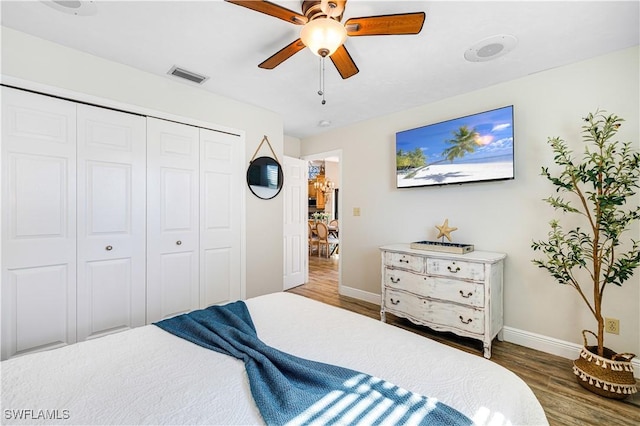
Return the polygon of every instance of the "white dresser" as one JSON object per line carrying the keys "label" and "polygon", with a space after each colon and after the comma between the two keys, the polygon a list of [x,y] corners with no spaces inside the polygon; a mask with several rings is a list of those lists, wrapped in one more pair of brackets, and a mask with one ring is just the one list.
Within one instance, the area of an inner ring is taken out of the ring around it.
{"label": "white dresser", "polygon": [[407,244],[394,244],[380,247],[382,260],[382,283],[381,320],[385,321],[386,312],[406,318],[417,324],[424,325],[438,331],[448,331],[463,336],[481,340],[483,344],[485,358],[491,358],[491,341],[501,332],[503,325],[503,261],[506,255],[501,253],[478,251],[465,254],[455,254],[413,249]]}

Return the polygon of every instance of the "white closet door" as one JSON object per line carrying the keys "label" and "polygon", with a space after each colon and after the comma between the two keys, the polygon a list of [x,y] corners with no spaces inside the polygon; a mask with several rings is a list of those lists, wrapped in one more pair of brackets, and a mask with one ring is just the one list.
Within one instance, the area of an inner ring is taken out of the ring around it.
{"label": "white closet door", "polygon": [[8,88],[2,88],[2,336],[2,360],[28,352],[59,347],[76,341],[76,231],[75,227],[76,211],[76,107],[74,103]]}
{"label": "white closet door", "polygon": [[152,118],[147,118],[147,242],[147,323],[151,322],[199,308],[199,128]]}
{"label": "white closet door", "polygon": [[200,230],[200,308],[241,299],[241,263],[240,259],[241,233],[241,188],[242,178],[239,172],[241,164],[240,154],[241,140],[238,136],[200,128]]}
{"label": "white closet door", "polygon": [[78,105],[77,121],[78,167],[78,220],[77,224],[78,250],[77,332],[79,341],[144,325],[146,320],[145,274],[146,270],[145,254],[146,162],[146,119],[140,116],[84,105]]}

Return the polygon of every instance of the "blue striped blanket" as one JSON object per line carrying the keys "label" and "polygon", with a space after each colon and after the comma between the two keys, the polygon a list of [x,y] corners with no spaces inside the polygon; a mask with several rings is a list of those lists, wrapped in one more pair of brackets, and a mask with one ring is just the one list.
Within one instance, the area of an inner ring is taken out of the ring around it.
{"label": "blue striped blanket", "polygon": [[425,397],[403,389],[381,379],[350,369],[300,358],[284,352],[267,345],[259,339],[249,312],[244,302],[240,301],[221,306],[214,306],[154,323],[159,327],[168,332],[211,350],[232,356],[244,362],[254,400],[266,424],[274,425],[340,424],[345,425],[356,424],[371,425],[375,424],[456,425],[468,425],[472,422],[458,411],[432,398]]}

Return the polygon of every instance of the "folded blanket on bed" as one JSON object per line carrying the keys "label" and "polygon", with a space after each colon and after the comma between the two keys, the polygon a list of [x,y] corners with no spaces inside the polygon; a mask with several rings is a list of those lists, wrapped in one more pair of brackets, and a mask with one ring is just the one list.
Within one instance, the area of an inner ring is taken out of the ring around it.
{"label": "folded blanket on bed", "polygon": [[244,302],[240,301],[221,306],[214,306],[154,323],[164,330],[208,349],[235,357],[244,362],[254,400],[266,424],[270,425],[299,424],[411,424],[434,425],[468,425],[472,422],[458,411],[432,398],[425,397],[403,389],[381,379],[350,369],[300,358],[268,346],[259,339],[249,312]]}

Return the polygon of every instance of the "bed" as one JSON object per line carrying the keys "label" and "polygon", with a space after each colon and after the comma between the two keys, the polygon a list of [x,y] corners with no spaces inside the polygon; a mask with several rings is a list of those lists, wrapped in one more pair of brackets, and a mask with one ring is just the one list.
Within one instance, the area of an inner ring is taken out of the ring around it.
{"label": "bed", "polygon": [[[236,359],[201,347],[166,332],[153,324],[50,351],[18,357],[1,363],[3,424],[264,424],[252,398],[243,363]],[[260,339],[269,345],[297,356],[353,369],[377,376],[404,388],[434,398],[458,410],[480,425],[533,425],[548,424],[543,409],[528,386],[510,371],[484,358],[463,352],[412,333],[364,316],[289,293],[276,293],[246,300],[246,304]]]}

